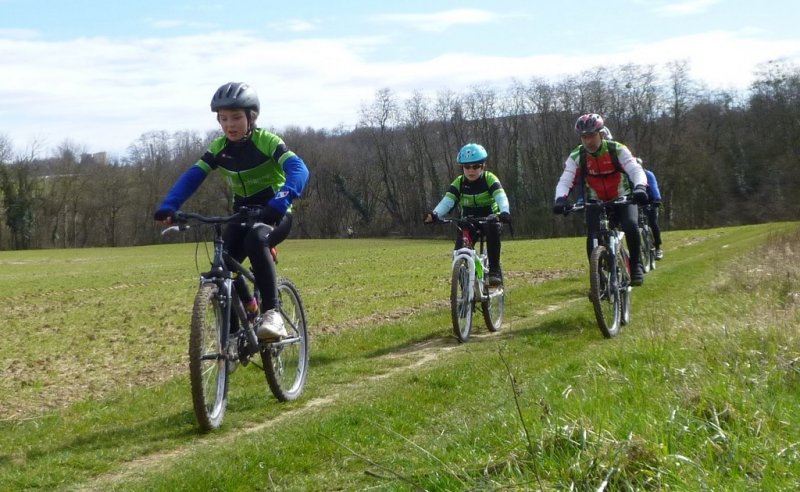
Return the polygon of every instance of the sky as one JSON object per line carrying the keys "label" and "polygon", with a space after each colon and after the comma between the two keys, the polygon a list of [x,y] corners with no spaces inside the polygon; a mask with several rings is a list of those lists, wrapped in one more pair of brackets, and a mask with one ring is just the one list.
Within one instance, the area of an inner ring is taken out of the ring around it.
{"label": "sky", "polygon": [[65,142],[85,152],[104,152],[123,158],[127,148],[148,131],[208,131],[218,128],[208,105],[215,89],[227,81],[246,81],[258,91],[262,107],[259,125],[277,130],[289,127],[324,129],[351,128],[358,123],[360,110],[385,88],[404,100],[416,91],[433,98],[443,89],[463,94],[475,87],[509,88],[513,82],[541,78],[554,81],[602,66],[612,67],[630,63],[665,68],[668,62],[687,61],[691,77],[710,89],[746,90],[760,65],[776,58],[800,63],[800,11],[795,0],[608,0],[604,2],[515,0],[469,1],[297,0],[293,2],[198,0],[140,0],[125,2],[86,0],[0,0],[0,136],[10,140],[16,154],[46,157]]}

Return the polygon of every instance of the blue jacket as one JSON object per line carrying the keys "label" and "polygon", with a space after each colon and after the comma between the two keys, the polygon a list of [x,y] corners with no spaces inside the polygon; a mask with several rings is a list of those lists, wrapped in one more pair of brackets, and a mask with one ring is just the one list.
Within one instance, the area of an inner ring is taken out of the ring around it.
{"label": "blue jacket", "polygon": [[647,189],[649,197],[651,202],[660,202],[662,199],[658,186],[658,183],[654,173],[647,169],[644,169],[647,179]]}

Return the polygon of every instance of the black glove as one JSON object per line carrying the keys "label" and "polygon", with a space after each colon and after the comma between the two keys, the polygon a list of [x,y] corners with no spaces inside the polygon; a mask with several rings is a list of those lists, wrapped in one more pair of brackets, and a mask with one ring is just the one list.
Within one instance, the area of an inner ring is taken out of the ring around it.
{"label": "black glove", "polygon": [[649,197],[647,191],[646,186],[642,185],[636,185],[633,191],[633,200],[636,204],[641,205],[645,205],[649,202]]}
{"label": "black glove", "polygon": [[511,222],[511,216],[509,212],[501,212],[498,217],[499,217],[499,221],[503,223],[510,224]]}
{"label": "black glove", "polygon": [[262,209],[260,214],[259,219],[266,224],[275,226],[279,224],[282,219],[285,214],[268,205]]}
{"label": "black glove", "polygon": [[567,205],[567,198],[562,196],[557,198],[554,205],[553,209],[553,213],[557,215],[561,215],[565,213]]}
{"label": "black glove", "polygon": [[175,211],[171,209],[165,208],[160,208],[154,212],[154,220],[159,221],[165,221],[173,218]]}
{"label": "black glove", "polygon": [[661,201],[653,201],[652,203],[653,207],[658,208],[661,206]]}
{"label": "black glove", "polygon": [[428,212],[423,220],[423,222],[427,224],[431,224],[439,221],[439,219],[438,215],[435,211],[432,211]]}

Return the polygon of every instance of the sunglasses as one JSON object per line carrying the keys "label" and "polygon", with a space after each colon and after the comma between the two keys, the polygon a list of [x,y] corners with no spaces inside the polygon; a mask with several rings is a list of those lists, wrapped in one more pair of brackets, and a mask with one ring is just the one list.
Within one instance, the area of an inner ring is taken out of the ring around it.
{"label": "sunglasses", "polygon": [[483,166],[483,164],[466,164],[461,166],[466,169],[477,170],[481,169]]}

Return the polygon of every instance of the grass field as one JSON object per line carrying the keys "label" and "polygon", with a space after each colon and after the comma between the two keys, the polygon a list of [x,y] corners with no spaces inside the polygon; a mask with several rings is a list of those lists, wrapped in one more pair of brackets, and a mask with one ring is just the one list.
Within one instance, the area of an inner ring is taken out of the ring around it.
{"label": "grass field", "polygon": [[311,336],[311,366],[305,394],[296,402],[278,403],[270,394],[262,374],[252,365],[232,375],[230,401],[222,429],[208,434],[198,432],[191,406],[186,356],[189,318],[199,270],[207,265],[205,246],[190,244],[131,248],[0,252],[0,490],[800,490],[800,231],[797,222],[665,233],[665,258],[633,294],[633,320],[616,339],[602,339],[586,296],[588,281],[583,238],[506,241],[502,250],[508,295],[505,325],[494,335],[480,326],[468,344],[459,344],[451,334],[449,315],[450,240],[289,240],[281,247],[279,270],[298,284],[308,311]]}

